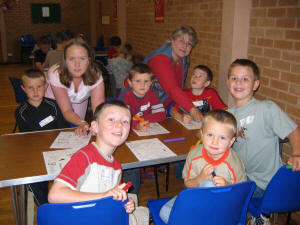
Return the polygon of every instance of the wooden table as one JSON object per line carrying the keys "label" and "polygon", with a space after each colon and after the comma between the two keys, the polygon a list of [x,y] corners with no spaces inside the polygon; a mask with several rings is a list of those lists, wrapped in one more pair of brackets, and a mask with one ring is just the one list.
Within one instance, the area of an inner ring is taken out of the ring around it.
{"label": "wooden table", "polygon": [[[61,130],[50,130],[52,131],[47,131],[24,133],[19,133],[0,136],[0,187],[10,187],[12,200],[14,209],[14,213],[16,224],[26,224],[26,212],[23,207],[26,202],[26,191],[25,184],[44,181],[53,180],[57,175],[47,175],[46,166],[45,168],[42,152],[54,150],[55,149],[48,149]],[[171,133],[153,136],[141,137],[136,135],[132,130],[127,140],[129,141],[153,138],[159,138],[161,141],[172,138],[185,137],[185,141],[171,142],[165,144],[177,155],[172,157],[143,161],[139,161],[125,144],[118,147],[114,154],[114,157],[121,162],[123,169],[128,169],[160,164],[177,161],[185,159],[186,155],[191,145],[196,143],[197,139],[197,130],[188,130],[185,128],[178,122],[170,118],[160,123]],[[19,200],[17,196],[17,188],[21,188],[21,195]]]}

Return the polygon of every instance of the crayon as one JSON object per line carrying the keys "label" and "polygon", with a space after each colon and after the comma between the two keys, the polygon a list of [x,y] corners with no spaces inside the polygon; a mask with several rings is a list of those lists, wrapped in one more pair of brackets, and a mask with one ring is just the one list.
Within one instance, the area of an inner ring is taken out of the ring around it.
{"label": "crayon", "polygon": [[[136,114],[137,115],[134,115],[135,118],[141,122],[145,122],[143,118],[142,118]],[[147,123],[144,125],[150,128],[149,124]]]}
{"label": "crayon", "polygon": [[185,113],[183,114],[189,115],[189,113],[181,106],[178,107]]}
{"label": "crayon", "polygon": [[129,181],[123,188],[122,190],[127,191],[132,185],[133,184]]}
{"label": "crayon", "polygon": [[215,177],[216,175],[215,171],[214,171],[211,173],[212,177]]}
{"label": "crayon", "polygon": [[185,137],[180,137],[178,138],[168,139],[164,140],[165,143],[172,142],[185,140]]}
{"label": "crayon", "polygon": [[292,165],[286,165],[286,169],[292,169]]}

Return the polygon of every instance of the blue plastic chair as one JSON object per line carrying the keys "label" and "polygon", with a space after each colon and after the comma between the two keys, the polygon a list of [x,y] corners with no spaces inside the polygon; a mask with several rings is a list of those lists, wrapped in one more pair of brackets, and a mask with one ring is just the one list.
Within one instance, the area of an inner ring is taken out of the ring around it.
{"label": "blue plastic chair", "polygon": [[265,190],[264,195],[260,198],[252,198],[249,205],[249,210],[254,217],[259,217],[261,213],[267,214],[268,215],[274,212],[290,212],[300,210],[300,171],[293,172],[290,168],[289,170],[285,164],[277,172],[273,177]]}
{"label": "blue plastic chair", "polygon": [[37,210],[37,225],[67,225],[71,224],[82,225],[116,225],[114,224],[123,225],[129,225],[129,220],[128,213],[126,213],[124,206],[124,202],[113,200],[111,196],[106,198],[90,201],[71,203],[54,203],[44,204],[40,206]]}
{"label": "blue plastic chair", "polygon": [[[179,193],[178,197],[176,199],[170,214],[168,225],[183,225],[187,224],[192,225],[236,225],[241,225],[246,223],[246,217],[248,204],[256,186],[253,181],[247,181],[245,182],[229,186],[208,188],[196,188],[186,189]],[[159,213],[161,208],[170,198],[165,198],[163,199],[151,200],[148,202],[148,206],[155,225],[162,225],[166,224],[160,219]]]}

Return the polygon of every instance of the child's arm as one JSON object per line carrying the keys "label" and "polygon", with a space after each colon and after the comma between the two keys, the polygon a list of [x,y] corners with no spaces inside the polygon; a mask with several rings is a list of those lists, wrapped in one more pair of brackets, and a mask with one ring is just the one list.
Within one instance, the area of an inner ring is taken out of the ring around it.
{"label": "child's arm", "polygon": [[122,184],[106,192],[102,193],[94,193],[82,192],[74,190],[71,189],[61,182],[57,181],[55,181],[50,190],[48,196],[48,201],[51,203],[65,203],[76,202],[93,200],[100,199],[106,197],[112,196],[114,200],[118,200],[125,201],[127,198],[127,193],[123,190],[122,189],[125,185],[125,183]]}
{"label": "child's arm", "polygon": [[206,180],[212,180],[212,176],[211,175],[214,170],[214,169],[213,165],[209,164],[208,164],[204,166],[201,172],[198,176],[194,177],[195,178],[185,179],[184,182],[185,186],[189,188],[194,188],[199,187],[201,181]]}
{"label": "child's arm", "polygon": [[293,166],[293,171],[299,171],[300,169],[300,130],[298,126],[293,132],[288,135],[288,137],[292,146],[293,152],[292,151],[292,156],[289,158],[288,163],[289,164]]}

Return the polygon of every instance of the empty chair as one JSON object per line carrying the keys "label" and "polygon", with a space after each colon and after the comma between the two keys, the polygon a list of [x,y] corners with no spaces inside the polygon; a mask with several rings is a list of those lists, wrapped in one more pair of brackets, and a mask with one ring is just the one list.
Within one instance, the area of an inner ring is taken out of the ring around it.
{"label": "empty chair", "polygon": [[[169,219],[168,224],[185,225],[185,224],[194,225],[221,225],[240,225],[245,224],[248,205],[256,185],[253,181],[248,181],[237,184],[228,186],[208,188],[194,188],[186,189],[179,193],[172,208]],[[170,198],[151,200],[148,202],[148,206],[155,225],[161,225],[165,224],[160,218],[159,213],[161,208]]]}
{"label": "empty chair", "polygon": [[263,213],[268,215],[274,212],[290,212],[300,210],[300,171],[295,172],[288,168],[284,164],[277,172],[271,180],[266,189],[263,196],[260,198],[252,198],[249,205],[249,210],[254,217],[258,217]]}
{"label": "empty chair", "polygon": [[106,198],[90,201],[71,203],[54,203],[44,204],[40,206],[37,210],[37,225],[67,225],[71,224],[82,225],[117,225],[128,225],[129,222],[128,215],[125,210],[124,206],[124,202],[113,200],[111,196]]}
{"label": "empty chair", "polygon": [[21,61],[22,64],[24,60],[24,54],[28,54],[26,55],[30,56],[32,52],[36,42],[33,36],[34,35],[28,34],[24,35],[22,35],[20,39],[21,43],[21,53],[20,55]]}
{"label": "empty chair", "polygon": [[[10,77],[9,76],[9,80],[13,88],[14,92],[15,99],[16,103],[20,104],[27,100],[27,96],[26,94],[21,87],[22,83],[22,82],[20,78]],[[17,125],[17,123],[16,122],[13,131],[13,133],[15,133]]]}

